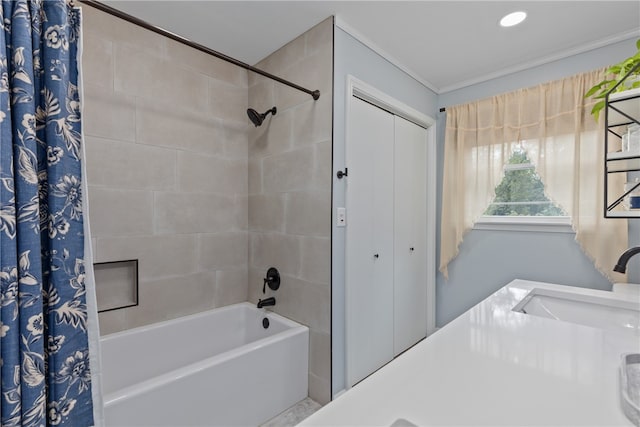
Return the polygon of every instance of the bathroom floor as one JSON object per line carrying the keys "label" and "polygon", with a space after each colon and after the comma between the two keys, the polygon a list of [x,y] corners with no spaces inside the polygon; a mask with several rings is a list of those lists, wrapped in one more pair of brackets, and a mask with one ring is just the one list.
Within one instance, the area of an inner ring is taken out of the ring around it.
{"label": "bathroom floor", "polygon": [[309,398],[306,398],[260,426],[261,427],[291,427],[296,425],[322,407],[321,405]]}

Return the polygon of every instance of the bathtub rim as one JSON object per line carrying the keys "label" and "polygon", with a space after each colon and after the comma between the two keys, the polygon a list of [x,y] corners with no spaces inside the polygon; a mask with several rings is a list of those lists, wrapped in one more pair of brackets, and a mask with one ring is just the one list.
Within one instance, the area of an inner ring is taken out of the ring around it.
{"label": "bathtub rim", "polygon": [[145,325],[138,326],[133,328],[107,334],[100,337],[100,342],[110,341],[117,338],[151,330],[158,329],[169,324],[183,323],[191,320],[195,320],[208,315],[212,312],[222,312],[229,311],[237,307],[246,307],[255,310],[262,310],[264,316],[271,316],[285,324],[289,328],[294,328],[300,326],[306,326],[292,320],[272,311],[265,309],[258,309],[255,304],[248,302],[243,302],[216,308],[212,308],[204,311],[161,321]]}
{"label": "bathtub rim", "polygon": [[[213,356],[189,364],[107,394],[103,394],[104,408],[122,401],[153,390],[185,377],[205,370],[213,366],[241,356],[248,353],[285,340],[292,337],[303,334],[307,334],[307,343],[309,339],[309,328],[303,325],[270,311],[267,311],[263,314],[274,317],[287,325],[287,329],[274,335],[262,338]],[[259,310],[252,303],[244,302],[186,316],[111,334],[105,335],[105,337],[114,338],[131,335],[135,332],[140,332],[161,327],[169,323],[197,319],[204,316],[213,311],[222,310],[226,311],[238,306],[247,306],[254,310]]]}

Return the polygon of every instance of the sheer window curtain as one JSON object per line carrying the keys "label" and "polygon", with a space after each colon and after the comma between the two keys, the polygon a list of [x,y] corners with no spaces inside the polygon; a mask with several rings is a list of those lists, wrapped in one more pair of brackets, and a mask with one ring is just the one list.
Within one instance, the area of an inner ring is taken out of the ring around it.
{"label": "sheer window curtain", "polygon": [[[626,281],[625,276],[612,271],[615,261],[628,246],[628,227],[626,219],[607,219],[603,218],[604,202],[604,127],[602,122],[596,123],[590,114],[594,100],[583,98],[586,91],[605,76],[605,68],[462,105],[447,108],[440,250],[441,254],[440,270],[448,279],[448,263],[456,257],[464,236],[481,216],[495,196],[495,189],[504,175],[504,166],[515,148],[525,149],[544,183],[547,196],[568,213],[577,241],[584,252],[594,263],[595,267],[611,281]],[[619,192],[624,186],[625,174],[610,174],[609,179],[610,190]]]}

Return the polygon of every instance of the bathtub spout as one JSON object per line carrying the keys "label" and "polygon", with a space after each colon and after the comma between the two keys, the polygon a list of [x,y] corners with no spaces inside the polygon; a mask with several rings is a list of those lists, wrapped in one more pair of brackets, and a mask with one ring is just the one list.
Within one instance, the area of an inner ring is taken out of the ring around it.
{"label": "bathtub spout", "polygon": [[270,297],[263,300],[261,299],[260,298],[257,304],[257,308],[262,308],[266,306],[275,306],[276,304],[275,298],[274,297]]}

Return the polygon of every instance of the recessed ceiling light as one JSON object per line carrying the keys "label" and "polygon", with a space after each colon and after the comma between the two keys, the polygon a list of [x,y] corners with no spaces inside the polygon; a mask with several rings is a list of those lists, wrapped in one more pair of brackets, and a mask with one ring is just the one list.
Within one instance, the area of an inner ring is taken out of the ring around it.
{"label": "recessed ceiling light", "polygon": [[518,11],[505,15],[500,21],[500,25],[503,27],[510,27],[519,24],[525,20],[527,16],[526,12],[522,11]]}

